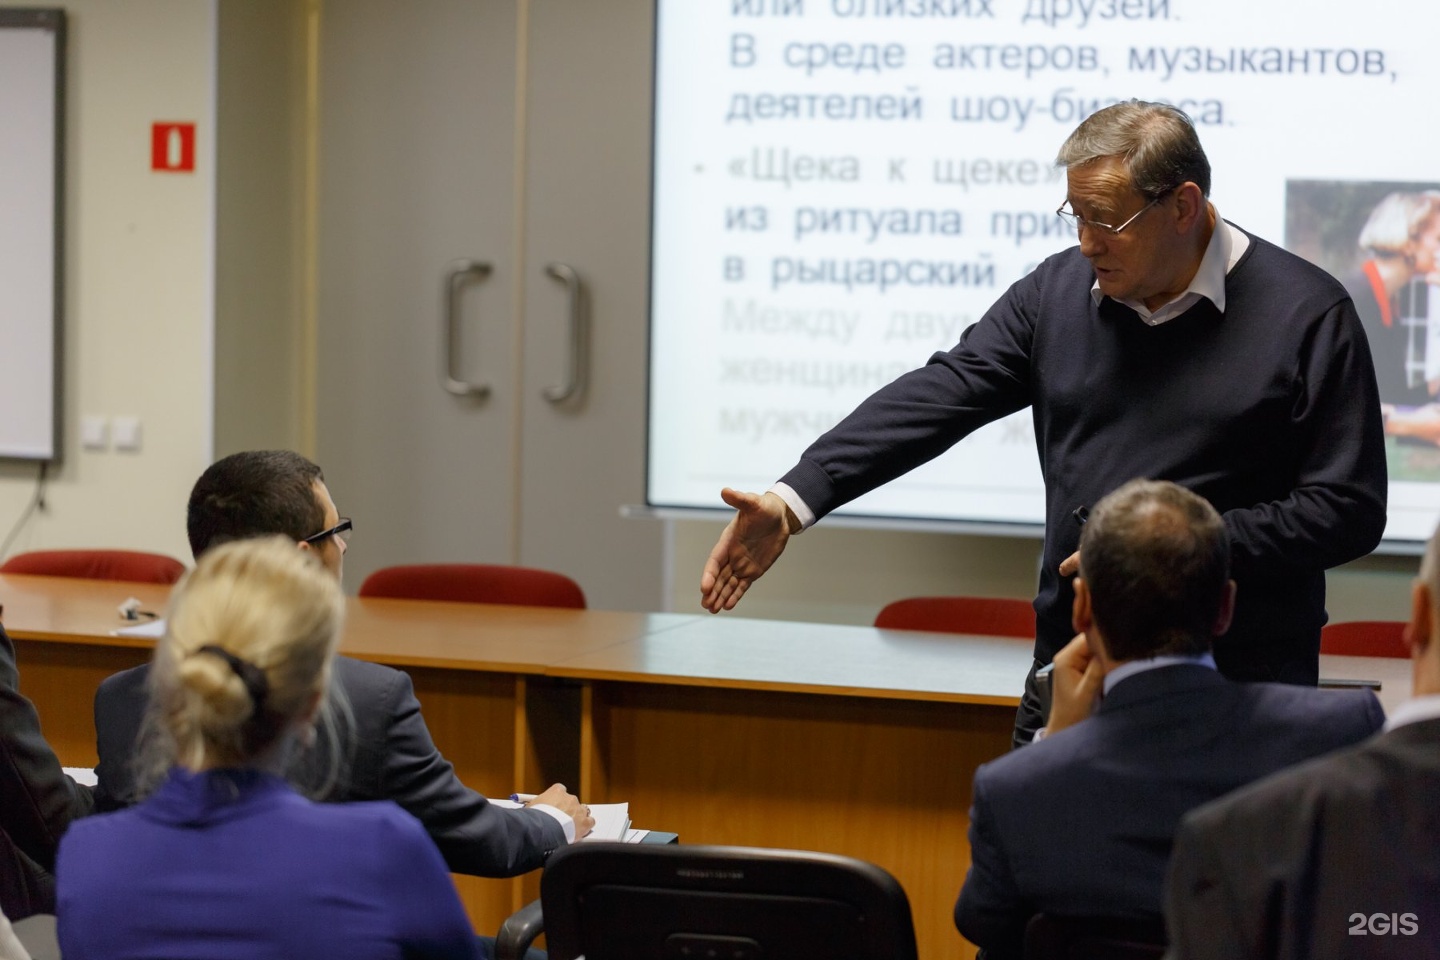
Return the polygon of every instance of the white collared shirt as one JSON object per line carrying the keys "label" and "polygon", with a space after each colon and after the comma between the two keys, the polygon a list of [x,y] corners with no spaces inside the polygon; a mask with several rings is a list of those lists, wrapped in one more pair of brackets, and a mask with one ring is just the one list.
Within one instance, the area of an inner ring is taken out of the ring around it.
{"label": "white collared shirt", "polygon": [[567,814],[557,808],[547,804],[532,803],[528,805],[529,809],[542,811],[556,820],[561,824],[567,844],[576,842],[574,819]]}
{"label": "white collared shirt", "polygon": [[799,532],[803,532],[816,522],[816,517],[813,511],[790,485],[777,481],[766,491],[776,493],[791,509],[801,524]]}
{"label": "white collared shirt", "polygon": [[[1223,315],[1226,306],[1225,277],[1247,250],[1250,242],[1245,234],[1222,219],[1212,204],[1216,225],[1195,275],[1186,289],[1175,299],[1151,311],[1142,302],[1129,300],[1118,301],[1136,312],[1147,325],[1156,326],[1182,314],[1202,298],[1209,299]],[[1098,305],[1103,298],[1097,279],[1091,289],[1092,300]]]}
{"label": "white collared shirt", "polygon": [[1440,694],[1432,694],[1409,699],[1397,706],[1387,719],[1383,729],[1388,731],[1408,724],[1440,718]]}
{"label": "white collared shirt", "polygon": [[[1218,669],[1211,652],[1200,655],[1166,655],[1145,659],[1131,660],[1119,665],[1106,675],[1103,682],[1101,699],[1110,692],[1114,685],[1126,678],[1150,670],[1174,665],[1189,664],[1204,666],[1213,670]],[[1041,727],[1034,733],[1033,742],[1039,742],[1048,736],[1048,727]],[[1098,710],[1100,701],[1096,699],[1093,710]]]}
{"label": "white collared shirt", "polygon": [[1105,676],[1103,684],[1103,695],[1108,695],[1116,684],[1128,677],[1150,670],[1174,665],[1189,664],[1204,666],[1213,670],[1217,669],[1212,653],[1208,652],[1200,655],[1166,655],[1145,659],[1130,660],[1117,666]]}

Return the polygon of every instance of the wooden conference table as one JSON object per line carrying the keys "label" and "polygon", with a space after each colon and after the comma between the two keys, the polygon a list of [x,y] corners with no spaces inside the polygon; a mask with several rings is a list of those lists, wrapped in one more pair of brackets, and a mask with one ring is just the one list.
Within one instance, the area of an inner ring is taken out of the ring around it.
{"label": "wooden conference table", "polygon": [[[579,611],[351,598],[342,651],[409,671],[436,743],[465,783],[492,797],[563,781],[589,802],[629,801],[637,823],[678,832],[683,841],[834,851],[877,863],[894,873],[908,892],[923,960],[974,956],[953,928],[950,911],[968,865],[968,810],[973,769],[1006,751],[1031,644],[1022,641],[696,615]],[[94,765],[93,692],[104,676],[148,660],[150,640],[116,637],[118,603],[134,595],[145,609],[162,611],[168,587],[0,574],[3,623],[16,644],[23,692],[37,703],[47,737],[66,765]],[[456,877],[476,930],[493,933],[508,914],[537,894],[535,875],[507,882]],[[1322,674],[1382,679],[1387,706],[1408,691],[1408,661],[1322,657]]]}

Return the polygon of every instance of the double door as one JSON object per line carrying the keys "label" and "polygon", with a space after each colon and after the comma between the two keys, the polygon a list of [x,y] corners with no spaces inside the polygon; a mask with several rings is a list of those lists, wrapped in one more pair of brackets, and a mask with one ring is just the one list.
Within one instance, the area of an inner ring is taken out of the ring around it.
{"label": "double door", "polygon": [[593,608],[658,609],[662,602],[662,531],[658,522],[622,518],[621,507],[643,501],[647,333],[652,5],[648,0],[424,0],[349,0],[324,6],[320,31],[319,301],[317,451],[342,513],[356,520],[346,579],[353,588],[371,569],[397,563],[456,561],[521,564],[560,570],[580,582]]}

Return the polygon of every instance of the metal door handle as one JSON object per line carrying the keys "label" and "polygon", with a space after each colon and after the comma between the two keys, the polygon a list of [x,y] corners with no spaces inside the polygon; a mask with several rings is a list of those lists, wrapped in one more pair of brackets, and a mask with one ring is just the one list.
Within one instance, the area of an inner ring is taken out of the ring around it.
{"label": "metal door handle", "polygon": [[566,381],[560,385],[545,387],[542,392],[545,399],[554,404],[560,404],[584,392],[587,385],[587,339],[588,327],[583,286],[576,271],[565,263],[554,262],[545,266],[546,275],[566,285],[569,301],[569,355]]}
{"label": "metal door handle", "polygon": [[464,380],[459,368],[460,316],[459,305],[461,289],[468,280],[481,281],[491,275],[491,264],[469,260],[458,260],[451,264],[445,278],[443,347],[441,381],[446,391],[457,396],[484,399],[490,394],[491,386],[485,383],[472,383]]}

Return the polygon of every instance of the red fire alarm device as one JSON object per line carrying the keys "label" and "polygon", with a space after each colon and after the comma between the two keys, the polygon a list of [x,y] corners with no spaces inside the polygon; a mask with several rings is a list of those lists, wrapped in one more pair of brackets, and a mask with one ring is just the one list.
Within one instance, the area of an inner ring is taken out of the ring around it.
{"label": "red fire alarm device", "polygon": [[152,125],[152,171],[167,172],[193,172],[195,168],[195,123],[157,122]]}

